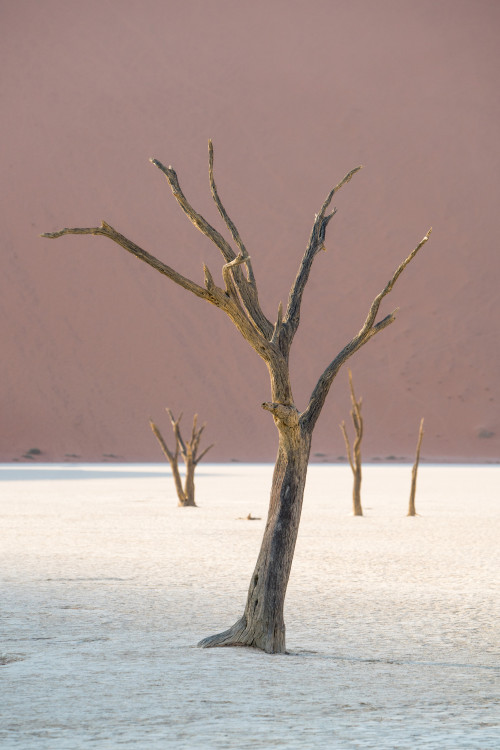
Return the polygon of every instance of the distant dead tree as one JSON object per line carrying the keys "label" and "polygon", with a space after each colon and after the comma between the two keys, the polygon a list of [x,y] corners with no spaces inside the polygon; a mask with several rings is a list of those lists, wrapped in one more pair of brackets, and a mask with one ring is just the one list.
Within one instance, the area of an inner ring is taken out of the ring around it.
{"label": "distant dead tree", "polygon": [[[196,507],[194,477],[196,466],[211,448],[213,444],[209,446],[198,456],[198,450],[201,437],[206,425],[197,428],[197,414],[194,415],[190,440],[184,441],[179,426],[182,414],[176,420],[168,407],[166,410],[170,418],[175,440],[175,450],[171,452],[158,427],[151,419],[150,426],[161,447],[163,452],[170,464],[179,502],[178,507]],[[185,479],[183,487],[178,463],[180,453],[185,465]]]}
{"label": "distant dead tree", "polygon": [[412,469],[411,492],[410,490],[409,508],[407,516],[416,516],[415,503],[416,489],[417,475],[420,457],[420,453],[424,430],[423,432],[424,418],[422,418],[420,424],[419,433],[417,442],[416,455],[415,461]]}
{"label": "distant dead tree", "polygon": [[351,401],[352,408],[350,412],[355,432],[355,437],[353,441],[352,452],[344,420],[340,426],[343,434],[346,447],[347,455],[353,474],[353,514],[356,516],[363,516],[361,497],[362,466],[361,461],[361,443],[363,435],[363,419],[361,415],[361,411],[362,399],[357,400],[355,395],[352,378],[352,373],[349,369],[349,381]]}
{"label": "distant dead tree", "polygon": [[222,286],[217,285],[210,270],[205,265],[203,286],[190,280],[144,250],[104,221],[98,226],[83,228],[67,228],[41,236],[57,238],[67,234],[104,236],[197,297],[221,309],[266,365],[270,376],[271,400],[261,406],[272,415],[279,437],[279,447],[272,483],[268,515],[259,556],[251,579],[245,608],[241,617],[226,631],[203,639],[199,645],[203,647],[228,646],[250,646],[272,653],[285,653],[284,603],[299,525],[313,431],[332,384],[342,365],[365,344],[395,321],[397,310],[392,311],[376,322],[382,301],[392,290],[398,278],[429,238],[430,230],[396,270],[370,305],[367,316],[359,329],[331,361],[320,376],[303,411],[299,412],[294,403],[289,369],[290,351],[299,324],[302,299],[314,260],[325,248],[326,229],[337,209],[329,210],[333,196],[361,169],[355,167],[328,194],[314,220],[309,240],[290,291],[286,308],[279,302],[275,323],[270,321],[262,310],[250,256],[236,227],[222,203],[214,180],[212,143],[209,141],[209,179],[212,197],[233,241],[234,247],[193,208],[182,191],[175,170],[154,159],[150,160],[165,176],[180,207],[194,226],[217,246],[223,257]]}

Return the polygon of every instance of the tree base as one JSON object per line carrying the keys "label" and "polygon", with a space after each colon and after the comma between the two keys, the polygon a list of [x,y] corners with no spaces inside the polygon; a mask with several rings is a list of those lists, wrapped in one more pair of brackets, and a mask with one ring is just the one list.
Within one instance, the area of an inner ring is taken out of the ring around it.
{"label": "tree base", "polygon": [[265,632],[262,631],[262,627],[257,623],[247,626],[247,621],[245,615],[230,628],[218,634],[202,639],[197,645],[201,648],[228,647],[242,647],[255,648],[270,654],[286,653],[285,640],[285,629],[284,624],[281,628],[277,627]]}

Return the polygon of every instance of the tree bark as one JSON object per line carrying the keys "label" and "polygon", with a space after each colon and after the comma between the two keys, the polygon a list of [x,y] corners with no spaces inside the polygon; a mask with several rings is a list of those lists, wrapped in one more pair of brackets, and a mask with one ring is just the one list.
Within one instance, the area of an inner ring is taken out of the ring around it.
{"label": "tree bark", "polygon": [[420,457],[420,453],[423,436],[423,430],[424,418],[421,419],[417,444],[415,461],[412,470],[411,490],[410,492],[409,507],[407,516],[412,517],[417,515],[415,505],[417,475]]}
{"label": "tree bark", "polygon": [[362,476],[361,467],[358,463],[354,472],[353,491],[353,516],[363,516],[363,513],[361,501],[361,488]]}
{"label": "tree bark", "polygon": [[185,501],[184,505],[193,507],[196,506],[195,499],[195,486],[194,477],[196,464],[195,463],[192,456],[189,455],[185,462],[185,469],[186,471],[184,489]]}
{"label": "tree bark", "polygon": [[311,441],[311,435],[298,424],[293,427],[283,425],[279,426],[279,449],[273,476],[268,516],[260,552],[251,580],[243,616],[228,630],[202,640],[198,645],[202,647],[229,646],[246,646],[258,648],[268,653],[286,653],[284,613],[285,596],[298,532],[303,500]]}

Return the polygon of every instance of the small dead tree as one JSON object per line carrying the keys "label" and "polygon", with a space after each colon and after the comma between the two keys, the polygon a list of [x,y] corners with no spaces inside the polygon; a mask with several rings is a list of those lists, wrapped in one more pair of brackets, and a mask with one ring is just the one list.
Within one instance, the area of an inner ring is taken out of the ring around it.
{"label": "small dead tree", "polygon": [[420,457],[420,451],[424,432],[423,428],[424,422],[424,418],[422,418],[420,424],[419,433],[417,442],[416,455],[415,461],[412,470],[411,490],[410,492],[409,507],[407,515],[411,517],[417,515],[415,508],[416,485],[417,481],[417,475]]}
{"label": "small dead tree", "polygon": [[329,193],[314,220],[309,240],[290,291],[286,308],[279,302],[275,323],[268,320],[261,307],[250,256],[236,227],[222,203],[214,180],[212,143],[209,141],[209,179],[212,196],[237,250],[192,207],[181,189],[176,172],[155,159],[150,160],[165,176],[179,205],[191,222],[218,247],[223,257],[222,286],[217,285],[210,270],[204,265],[204,286],[185,277],[144,250],[104,221],[97,227],[63,229],[42,236],[54,239],[68,234],[104,236],[196,296],[221,309],[264,362],[270,375],[271,399],[261,406],[271,414],[278,432],[278,452],[272,483],[268,515],[261,547],[250,583],[246,605],[242,616],[228,630],[204,639],[198,644],[203,647],[226,646],[250,646],[272,653],[285,653],[284,601],[297,537],[313,431],[332,384],[342,365],[371,339],[394,322],[397,310],[376,321],[382,301],[392,290],[398,278],[429,238],[429,231],[396,270],[380,293],[374,299],[360,328],[326,367],[319,379],[304,410],[299,412],[294,402],[289,369],[290,350],[299,324],[302,299],[314,259],[323,250],[327,228],[337,209],[329,210],[333,197],[361,168],[352,169]]}
{"label": "small dead tree", "polygon": [[351,371],[349,369],[349,381],[351,401],[352,408],[350,412],[354,427],[355,433],[355,437],[353,441],[352,452],[344,420],[340,426],[343,434],[346,447],[347,455],[353,474],[353,512],[354,516],[363,516],[361,500],[362,467],[361,458],[361,443],[363,435],[363,419],[361,415],[361,411],[362,399],[357,400],[355,394],[353,384]]}
{"label": "small dead tree", "polygon": [[[213,446],[213,443],[209,446],[198,456],[198,450],[201,437],[206,425],[197,428],[197,414],[194,415],[190,440],[184,441],[180,429],[181,414],[176,420],[168,407],[166,410],[170,418],[175,440],[175,451],[171,452],[158,427],[151,419],[150,426],[163,452],[170,464],[179,502],[179,507],[196,507],[194,477],[196,466]],[[178,463],[180,453],[185,465],[185,479],[183,487]]]}

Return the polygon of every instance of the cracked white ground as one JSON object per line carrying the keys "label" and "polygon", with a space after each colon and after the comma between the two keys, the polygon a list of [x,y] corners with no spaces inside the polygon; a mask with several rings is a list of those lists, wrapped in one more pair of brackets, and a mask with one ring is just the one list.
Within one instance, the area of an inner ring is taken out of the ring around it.
{"label": "cracked white ground", "polygon": [[[351,473],[347,466],[311,465],[286,605],[288,656],[270,656],[250,649],[196,649],[197,640],[228,627],[241,615],[263,532],[272,466],[200,464],[196,480],[198,508],[179,508],[166,465],[4,465],[0,466],[1,679],[0,744],[3,749],[156,748],[248,749],[253,748],[432,748],[489,750],[500,746],[498,723],[498,577],[499,466],[420,466],[416,501],[418,518],[406,518],[411,466],[364,466],[362,497],[366,517],[354,518],[350,513]],[[262,521],[237,520],[251,513]]]}

